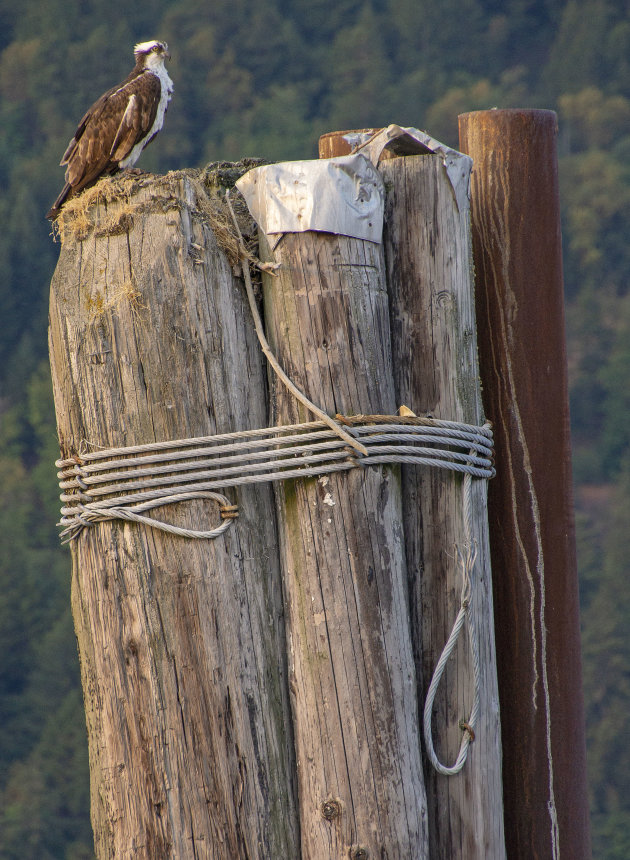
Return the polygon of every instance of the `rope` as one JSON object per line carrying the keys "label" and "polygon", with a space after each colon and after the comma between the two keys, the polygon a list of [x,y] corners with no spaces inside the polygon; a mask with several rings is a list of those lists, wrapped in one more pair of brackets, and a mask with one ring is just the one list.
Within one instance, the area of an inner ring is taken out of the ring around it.
{"label": "rope", "polygon": [[[443,468],[463,474],[463,503],[464,545],[456,548],[462,575],[460,607],[451,632],[438,661],[425,699],[423,728],[427,754],[434,768],[443,775],[454,775],[463,769],[470,743],[474,740],[480,705],[480,667],[472,598],[477,550],[472,534],[472,478],[493,478],[493,434],[489,423],[481,427],[431,418],[372,415],[368,416],[336,416],[366,451],[366,456],[359,456],[355,446],[350,449],[334,428],[321,421],[85,452],[78,457],[56,460],[62,503],[60,524],[65,544],[78,537],[82,530],[98,522],[117,519],[138,522],[183,537],[213,539],[224,533],[238,513],[237,507],[215,489],[265,482],[309,477],[373,465],[399,463]],[[432,736],[432,707],[447,663],[466,624],[473,662],[474,698],[469,718],[459,723],[464,733],[457,759],[451,767],[441,763],[435,752]],[[207,499],[218,503],[223,522],[209,530],[186,529],[143,515],[148,509],[194,499]]]}
{"label": "rope", "polygon": [[279,364],[267,341],[254,295],[249,268],[249,256],[231,202],[229,189],[224,196],[233,220],[241,252],[242,266],[249,305],[254,321],[256,333],[263,352],[272,368],[280,380],[291,393],[312,413],[334,430],[346,443],[355,448],[363,455],[367,453],[361,444],[336,423],[328,415],[305,396],[290,379]]}
{"label": "rope", "polygon": [[[209,492],[187,492],[165,496],[158,500],[127,506],[113,505],[105,510],[99,510],[94,507],[77,502],[73,509],[73,525],[67,528],[61,535],[70,535],[64,543],[75,537],[80,529],[96,522],[117,519],[142,523],[175,535],[192,538],[215,538],[224,533],[238,513],[237,506],[231,505],[228,499],[221,494]],[[220,506],[222,523],[214,529],[204,531],[188,529],[140,515],[142,511],[161,505],[202,498],[216,501]]]}
{"label": "rope", "polygon": [[[428,757],[436,771],[443,775],[450,776],[460,773],[465,763],[470,743],[475,740],[475,727],[479,716],[480,704],[480,664],[477,633],[472,605],[475,563],[477,554],[476,542],[472,539],[472,477],[469,473],[464,476],[463,496],[464,530],[465,541],[463,547],[457,546],[458,559],[462,574],[462,588],[460,600],[460,608],[450,634],[438,661],[425,699],[423,724],[425,744]],[[451,766],[444,765],[439,760],[434,748],[432,733],[432,712],[434,700],[448,660],[454,650],[460,634],[466,623],[472,656],[474,689],[473,705],[468,720],[461,720],[459,725],[463,732],[460,748],[455,763]]]}
{"label": "rope", "polygon": [[346,432],[366,450],[366,456],[359,456],[355,446],[350,449],[336,431],[323,422],[313,422],[210,436],[85,452],[75,458],[56,461],[61,491],[61,537],[72,541],[87,526],[103,520],[119,519],[132,520],[187,537],[212,538],[224,532],[230,521],[206,532],[182,529],[142,515],[147,509],[199,497],[219,501],[222,517],[230,503],[224,496],[217,496],[217,489],[262,482],[302,478],[386,463],[402,463],[443,468],[480,478],[493,477],[492,432],[489,423],[481,427],[429,418],[367,415],[337,418],[347,426]]}

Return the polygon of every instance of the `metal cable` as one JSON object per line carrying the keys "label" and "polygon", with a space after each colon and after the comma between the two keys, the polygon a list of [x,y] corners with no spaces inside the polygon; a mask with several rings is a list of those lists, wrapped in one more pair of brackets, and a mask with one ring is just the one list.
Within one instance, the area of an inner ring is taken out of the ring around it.
{"label": "metal cable", "polygon": [[[482,427],[424,418],[400,418],[396,416],[358,416],[343,419],[347,433],[360,442],[367,455],[363,456],[322,421],[141,445],[83,452],[80,456],[57,461],[62,504],[61,535],[71,541],[88,525],[108,519],[133,520],[189,537],[211,538],[223,533],[227,527],[224,523],[216,529],[200,531],[181,529],[139,514],[154,507],[199,498],[217,499],[215,490],[247,484],[309,477],[373,465],[400,463],[438,467],[481,478],[490,478],[494,473],[492,458],[492,432],[489,424]],[[231,503],[222,495],[220,501],[223,506]]]}
{"label": "metal cable", "polygon": [[[477,547],[472,535],[472,476],[466,473],[463,486],[464,546],[457,546],[458,559],[462,574],[462,588],[460,600],[460,608],[450,634],[437,663],[425,700],[423,722],[425,745],[428,757],[436,771],[443,775],[451,776],[460,772],[465,764],[469,746],[475,737],[475,727],[479,716],[480,706],[480,664],[477,632],[472,604],[475,566],[477,554]],[[453,765],[444,765],[438,758],[434,747],[432,733],[432,713],[434,700],[448,660],[454,650],[463,626],[467,626],[473,666],[474,697],[470,715],[467,720],[461,720],[460,724],[463,734],[458,755]]]}

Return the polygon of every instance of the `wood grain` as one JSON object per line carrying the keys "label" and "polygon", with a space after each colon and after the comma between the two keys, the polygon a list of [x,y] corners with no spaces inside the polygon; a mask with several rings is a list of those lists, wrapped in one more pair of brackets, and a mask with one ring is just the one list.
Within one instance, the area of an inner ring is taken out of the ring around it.
{"label": "wood grain", "polygon": [[[84,531],[72,547],[72,605],[80,655],[89,741],[93,827],[98,858],[277,858],[298,856],[298,831],[280,577],[272,491],[267,485],[228,491],[240,507],[240,519],[216,541],[190,541],[134,524],[104,522]],[[200,209],[199,185],[181,174],[178,180],[143,182],[121,222],[122,203],[101,204],[91,213],[105,227],[89,230],[83,239],[66,238],[52,283],[50,305],[50,348],[61,451],[64,456],[76,454],[82,445],[121,446],[259,427],[267,424],[264,368],[243,292]],[[196,501],[182,507],[163,508],[157,516],[179,524],[218,523],[216,507]],[[105,226],[117,222],[128,226],[123,230]]]}
{"label": "wood grain", "polygon": [[[385,241],[396,398],[418,414],[474,424],[483,423],[477,356],[469,209],[460,213],[440,157],[414,156],[389,160],[379,165],[387,189]],[[473,531],[478,551],[472,608],[477,620],[481,663],[481,714],[465,767],[456,777],[439,775],[425,758],[425,779],[429,811],[430,857],[434,860],[500,860],[505,857],[503,822],[500,733],[486,503],[487,482],[473,481]],[[421,708],[438,659],[449,634],[460,606],[461,574],[457,564],[456,545],[464,543],[462,508],[462,476],[441,469],[403,468],[403,512],[413,632]],[[468,719],[473,700],[471,653],[466,636],[461,636],[447,667],[435,701],[433,719],[434,745],[440,761],[449,766],[455,762],[462,738],[459,721]]]}
{"label": "wood grain", "polygon": [[[287,605],[287,631],[298,779],[303,860],[427,857],[426,808],[419,743],[414,670],[409,623],[399,470],[385,466],[285,484],[277,488],[282,565]],[[320,233],[286,234],[273,253],[279,266],[276,277],[265,278],[265,306],[268,337],[284,369],[309,398],[330,413],[390,413],[394,408],[388,309],[380,247],[368,242]],[[274,421],[279,424],[310,418],[281,386],[273,383]]]}

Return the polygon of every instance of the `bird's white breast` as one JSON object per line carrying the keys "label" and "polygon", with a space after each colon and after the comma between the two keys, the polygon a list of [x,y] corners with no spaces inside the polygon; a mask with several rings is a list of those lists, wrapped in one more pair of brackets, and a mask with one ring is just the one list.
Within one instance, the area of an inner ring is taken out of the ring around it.
{"label": "bird's white breast", "polygon": [[152,128],[147,137],[150,138],[160,131],[162,127],[167,106],[173,91],[173,83],[168,74],[165,67],[162,63],[157,69],[151,72],[159,78],[161,85],[161,95],[155,120]]}

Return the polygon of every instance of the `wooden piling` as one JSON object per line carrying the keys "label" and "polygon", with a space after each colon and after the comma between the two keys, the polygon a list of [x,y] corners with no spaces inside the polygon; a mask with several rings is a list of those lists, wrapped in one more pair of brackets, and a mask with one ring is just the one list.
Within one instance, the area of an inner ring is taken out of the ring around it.
{"label": "wooden piling", "polygon": [[556,138],[558,124],[554,112],[537,110],[490,110],[464,114],[459,118],[461,149],[473,157],[472,216],[480,358],[486,411],[495,426],[497,476],[490,486],[489,508],[504,759],[504,794],[508,856],[517,860],[535,857],[587,860],[590,855],[577,582],[573,522]]}
{"label": "wooden piling", "polygon": [[[422,772],[406,584],[399,469],[385,465],[277,485],[281,551],[287,607],[287,631],[297,764],[303,860],[330,858],[427,858],[426,804]],[[347,237],[310,232],[284,235],[272,254],[279,266],[274,277],[266,277],[264,295],[268,338],[285,371],[307,396],[330,414],[392,414],[395,407],[389,330],[389,316],[380,245]],[[311,418],[282,387],[272,382],[275,423],[284,424]]]}
{"label": "wooden piling", "polygon": [[[320,136],[318,143],[319,158],[330,158],[350,154],[357,145],[361,138],[366,138],[381,130],[378,127],[376,128],[368,128],[343,131],[335,131]],[[393,153],[386,149],[381,154],[381,160],[386,160],[395,157]]]}
{"label": "wooden piling", "polygon": [[[280,577],[271,487],[261,484],[228,492],[241,511],[237,524],[215,541],[184,539],[134,523],[106,522],[87,528],[72,545],[72,605],[80,656],[89,741],[93,825],[97,858],[178,858],[274,858],[299,856],[299,845]],[[267,426],[266,383],[262,358],[242,286],[217,242],[207,217],[208,199],[196,173],[149,179],[121,188],[119,199],[96,203],[68,228],[52,284],[50,304],[50,351],[62,457],[80,456],[84,446],[124,446]],[[176,524],[202,528],[219,523],[216,505],[196,501],[164,508],[156,516]]]}
{"label": "wooden piling", "polygon": [[[481,426],[484,421],[478,372],[469,208],[459,209],[441,156],[421,155],[388,160],[379,165],[387,190],[384,242],[391,313],[396,398],[419,414],[430,414],[437,418]],[[425,781],[428,799],[431,857],[442,860],[500,860],[505,857],[503,818],[500,734],[487,511],[487,480],[472,481],[472,537],[476,544],[477,556],[473,580],[472,613],[479,644],[480,664],[480,716],[463,770],[454,776],[441,775],[425,758]],[[463,476],[444,469],[403,468],[403,510],[415,652],[418,667],[420,703],[424,705],[431,678],[460,607],[462,574],[456,559],[466,540],[463,518]],[[433,709],[434,743],[441,762],[451,766],[457,758],[463,734],[460,722],[469,720],[474,695],[472,654],[467,635],[463,632],[447,666]]]}
{"label": "wooden piling", "polygon": [[[460,212],[440,156],[422,155],[382,160],[379,167],[385,183],[386,199],[384,240],[390,308],[394,382],[397,403],[438,418],[476,424],[484,422],[478,371],[469,208]],[[473,531],[478,550],[474,604],[481,658],[481,717],[462,772],[455,776],[439,775],[424,757],[431,858],[469,860],[505,857],[502,799],[501,752],[486,501],[487,482],[473,481]],[[413,638],[418,680],[419,709],[421,713],[432,675],[459,608],[461,581],[456,548],[464,543],[462,512],[462,477],[444,470],[402,467],[403,512]],[[470,647],[465,632],[450,660],[437,695],[433,717],[435,747],[441,761],[449,766],[456,760],[463,734],[458,722],[467,718],[473,702],[472,668]],[[320,138],[320,157],[348,154],[347,132],[332,132]]]}

